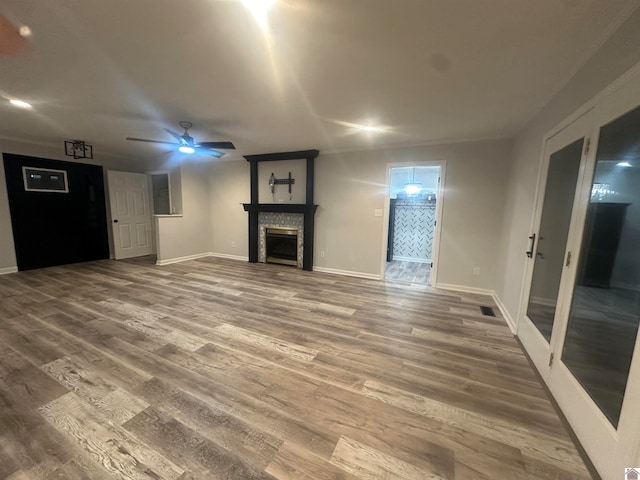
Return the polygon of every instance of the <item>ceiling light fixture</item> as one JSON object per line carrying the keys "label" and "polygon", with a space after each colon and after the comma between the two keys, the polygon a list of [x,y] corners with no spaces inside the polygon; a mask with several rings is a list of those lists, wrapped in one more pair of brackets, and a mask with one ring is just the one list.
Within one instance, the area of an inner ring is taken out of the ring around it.
{"label": "ceiling light fixture", "polygon": [[10,102],[13,105],[19,108],[27,109],[31,109],[32,107],[30,104],[24,101],[17,99],[11,99]]}
{"label": "ceiling light fixture", "polygon": [[364,132],[381,132],[385,130],[382,128],[370,125],[357,125],[356,128]]}
{"label": "ceiling light fixture", "polygon": [[620,167],[624,167],[627,168],[632,167],[631,163],[624,161],[616,164],[616,166]]}
{"label": "ceiling light fixture", "polygon": [[386,126],[378,125],[373,124],[373,122],[369,122],[366,124],[360,124],[338,120],[326,119],[338,125],[346,127],[349,129],[349,133],[359,133],[363,132],[368,133],[391,133],[391,128]]}
{"label": "ceiling light fixture", "polygon": [[196,151],[195,150],[193,147],[185,145],[181,145],[178,149],[181,153],[188,154],[192,154]]}
{"label": "ceiling light fixture", "polygon": [[407,195],[410,196],[415,196],[419,194],[422,189],[422,184],[418,182],[415,182],[415,167],[413,167],[412,174],[412,181],[409,183],[405,184],[404,189]]}
{"label": "ceiling light fixture", "polygon": [[266,27],[267,23],[267,14],[269,10],[276,2],[276,0],[241,0],[244,6],[249,10],[256,20],[261,27]]}

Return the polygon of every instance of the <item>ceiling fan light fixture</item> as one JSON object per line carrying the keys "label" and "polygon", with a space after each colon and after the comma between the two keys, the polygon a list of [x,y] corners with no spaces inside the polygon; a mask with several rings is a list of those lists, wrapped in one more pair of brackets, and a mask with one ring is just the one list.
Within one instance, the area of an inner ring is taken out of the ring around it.
{"label": "ceiling fan light fixture", "polygon": [[194,138],[189,135],[188,131],[192,126],[191,122],[182,121],[178,122],[185,132],[181,135],[167,128],[163,129],[174,138],[174,142],[133,137],[126,137],[127,140],[139,142],[154,143],[166,145],[171,145],[175,150],[175,146],[179,152],[185,154],[193,154],[197,152],[201,154],[209,155],[218,158],[222,157],[225,153],[218,150],[235,149],[235,145],[229,141],[219,141],[195,142]]}
{"label": "ceiling fan light fixture", "polygon": [[406,183],[404,189],[407,195],[411,196],[418,195],[420,192],[422,188],[422,184],[420,183]]}

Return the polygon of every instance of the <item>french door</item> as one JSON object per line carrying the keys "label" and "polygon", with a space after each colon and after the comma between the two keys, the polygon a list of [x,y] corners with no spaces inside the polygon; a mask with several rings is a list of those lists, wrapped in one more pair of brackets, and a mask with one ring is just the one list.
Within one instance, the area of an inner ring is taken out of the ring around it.
{"label": "french door", "polygon": [[636,77],[602,96],[596,105],[547,141],[534,223],[536,227],[531,235],[525,289],[522,306],[523,318],[518,327],[518,335],[593,463],[604,479],[624,478],[625,467],[637,467],[640,442],[640,352],[638,334],[640,318],[640,90],[637,86],[640,78]]}

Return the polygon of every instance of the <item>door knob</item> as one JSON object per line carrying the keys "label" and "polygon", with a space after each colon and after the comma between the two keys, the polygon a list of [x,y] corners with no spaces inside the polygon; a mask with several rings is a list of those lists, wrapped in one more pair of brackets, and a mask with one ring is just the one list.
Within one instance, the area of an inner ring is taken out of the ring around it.
{"label": "door knob", "polygon": [[115,219],[114,218],[113,223],[118,223],[118,221],[119,220]]}

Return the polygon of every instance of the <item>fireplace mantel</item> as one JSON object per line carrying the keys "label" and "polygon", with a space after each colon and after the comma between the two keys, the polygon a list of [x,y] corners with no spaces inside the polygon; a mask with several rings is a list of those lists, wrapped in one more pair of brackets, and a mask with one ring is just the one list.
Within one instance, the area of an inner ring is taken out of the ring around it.
{"label": "fireplace mantel", "polygon": [[278,203],[262,204],[257,204],[245,203],[243,206],[244,210],[248,212],[264,212],[289,213],[314,214],[319,205],[295,204]]}
{"label": "fireplace mantel", "polygon": [[[250,164],[251,203],[243,204],[243,208],[249,215],[249,262],[258,263],[258,216],[260,212],[291,213],[303,214],[304,218],[303,261],[303,269],[309,271],[313,270],[314,226],[314,216],[318,205],[313,204],[314,190],[314,161],[319,153],[318,149],[299,151],[274,153],[255,155],[248,155],[244,157]],[[283,160],[306,160],[306,204],[293,204],[281,203],[267,204],[258,202],[258,162],[280,161]]]}

